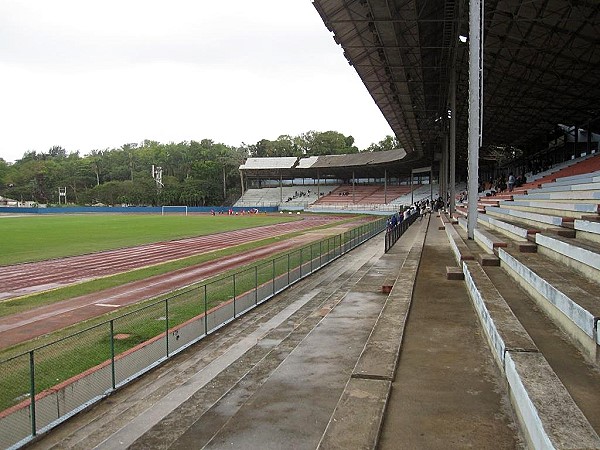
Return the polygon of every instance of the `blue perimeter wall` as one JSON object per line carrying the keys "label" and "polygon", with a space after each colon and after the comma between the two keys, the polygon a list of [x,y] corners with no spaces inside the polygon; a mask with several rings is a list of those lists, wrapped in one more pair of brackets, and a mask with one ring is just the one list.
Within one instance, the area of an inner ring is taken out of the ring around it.
{"label": "blue perimeter wall", "polygon": [[[138,214],[142,213],[155,214],[161,214],[161,207],[60,207],[38,208],[4,207],[0,207],[0,214],[4,213],[17,214],[70,214],[93,213],[133,213]],[[227,213],[230,209],[236,212],[248,211],[252,208],[244,207],[188,207],[188,213],[209,213],[213,210],[216,214],[220,212]],[[256,207],[261,212],[277,212],[279,207]]]}

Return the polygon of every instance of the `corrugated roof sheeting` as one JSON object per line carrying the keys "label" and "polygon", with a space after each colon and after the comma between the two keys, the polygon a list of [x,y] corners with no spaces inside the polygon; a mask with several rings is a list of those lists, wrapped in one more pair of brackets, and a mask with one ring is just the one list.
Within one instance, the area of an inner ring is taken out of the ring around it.
{"label": "corrugated roof sheeting", "polygon": [[319,157],[317,156],[311,156],[313,157],[300,158],[299,162],[297,166],[298,169],[307,169],[311,168],[314,163],[316,162]]}
{"label": "corrugated roof sheeting", "polygon": [[382,178],[386,173],[397,175],[401,173],[409,174],[413,163],[412,158],[406,158],[406,152],[401,149],[387,151],[373,152],[300,158],[297,164],[290,164],[286,167],[274,165],[274,159],[288,160],[297,158],[250,158],[238,168],[247,176],[265,178],[272,177],[297,178],[308,177],[312,178],[323,177],[329,177],[350,178],[356,170],[355,176]]}
{"label": "corrugated roof sheeting", "polygon": [[264,169],[268,170],[277,169],[289,169],[295,166],[299,158],[293,157],[265,157],[263,158],[248,158],[242,166],[240,166],[240,170]]}
{"label": "corrugated roof sheeting", "polygon": [[398,163],[406,156],[406,152],[403,150],[390,150],[392,151],[362,153],[354,154],[319,156],[316,162],[310,168],[322,168],[337,167],[341,168],[348,167],[356,167]]}

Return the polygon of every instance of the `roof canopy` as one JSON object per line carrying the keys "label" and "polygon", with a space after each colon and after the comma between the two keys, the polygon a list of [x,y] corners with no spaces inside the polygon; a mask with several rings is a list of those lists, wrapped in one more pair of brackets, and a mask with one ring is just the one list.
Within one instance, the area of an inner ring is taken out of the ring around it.
{"label": "roof canopy", "polygon": [[[546,143],[556,124],[577,124],[597,132],[600,126],[600,2],[593,0],[568,1],[564,0],[529,1],[517,0],[486,0],[484,8],[484,32],[483,145],[521,148],[529,152],[537,151]],[[348,61],[355,69],[406,151],[428,161],[433,161],[433,154],[441,149],[445,119],[448,115],[448,98],[450,74],[455,66],[457,79],[457,155],[466,155],[468,115],[468,45],[462,42],[468,35],[468,2],[453,0],[314,0],[314,5],[336,42],[341,45]]]}
{"label": "roof canopy", "polygon": [[382,178],[386,175],[395,176],[410,174],[410,168],[413,167],[411,158],[405,159],[407,153],[401,149],[387,151],[312,157],[300,158],[250,158],[239,168],[245,176],[267,178],[300,178],[305,177],[318,178],[325,178],[332,177],[344,179],[349,179],[353,176]]}

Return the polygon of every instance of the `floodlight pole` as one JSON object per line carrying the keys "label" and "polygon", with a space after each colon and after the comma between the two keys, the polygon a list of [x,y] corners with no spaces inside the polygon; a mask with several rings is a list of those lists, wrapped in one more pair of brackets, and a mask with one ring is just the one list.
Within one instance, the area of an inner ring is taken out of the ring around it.
{"label": "floodlight pole", "polygon": [[467,234],[469,239],[474,239],[474,230],[477,225],[478,186],[479,182],[478,169],[479,150],[481,146],[482,138],[483,61],[483,46],[482,42],[483,32],[482,20],[483,16],[483,0],[470,0],[469,5],[469,110],[468,137],[468,201]]}

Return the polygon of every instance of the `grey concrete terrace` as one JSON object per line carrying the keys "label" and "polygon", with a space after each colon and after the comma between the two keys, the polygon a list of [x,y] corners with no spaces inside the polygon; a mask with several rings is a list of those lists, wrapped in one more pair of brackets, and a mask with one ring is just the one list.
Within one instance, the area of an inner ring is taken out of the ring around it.
{"label": "grey concrete terrace", "polygon": [[[445,231],[438,230],[434,217],[416,221],[387,255],[383,253],[383,240],[379,236],[226,327],[134,383],[116,392],[104,401],[63,424],[31,446],[35,448],[281,448],[358,448],[358,443],[378,441],[379,425],[383,423],[382,448],[461,448],[465,446],[507,448],[519,447],[523,441],[509,405],[509,397],[471,306],[464,282],[445,280],[445,268],[455,263]],[[344,400],[359,397],[371,391],[375,407],[359,402],[360,408],[343,409]],[[349,424],[352,415],[359,424],[340,434],[335,424]],[[391,294],[382,293],[382,285],[394,284]],[[408,403],[402,399],[405,388],[411,399]],[[395,372],[395,360],[401,363]]]}

